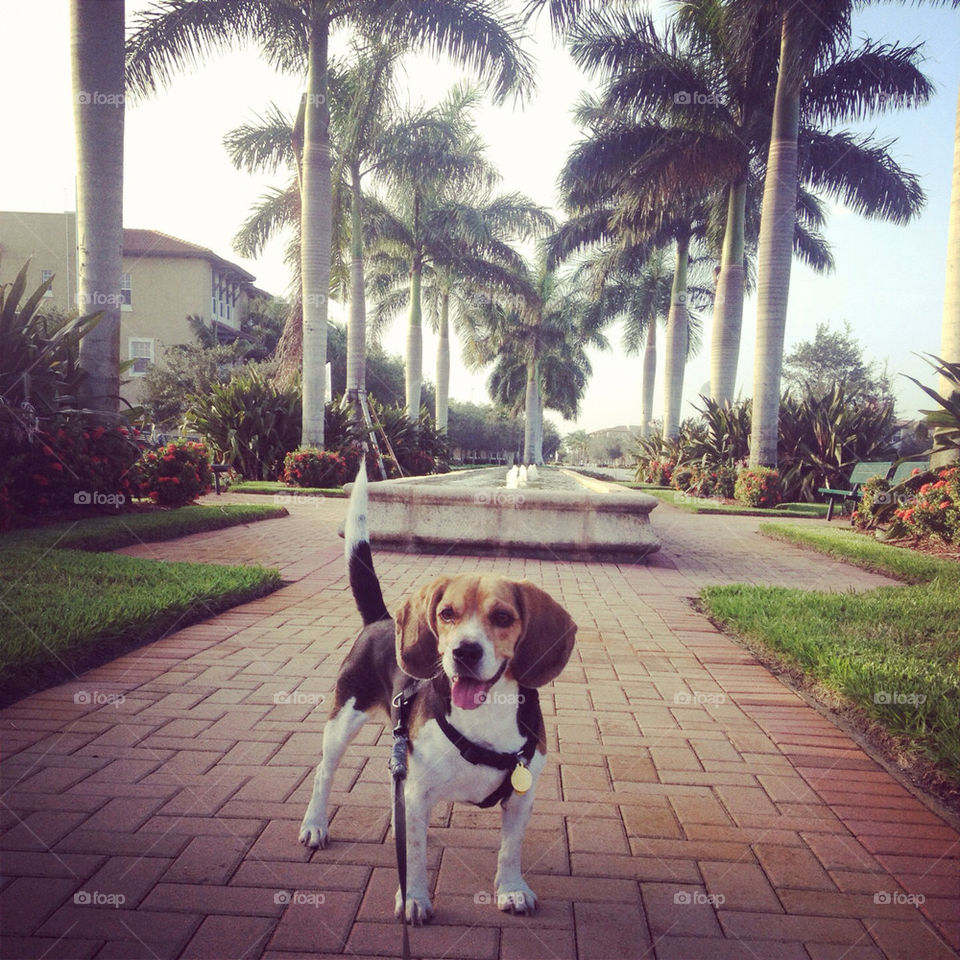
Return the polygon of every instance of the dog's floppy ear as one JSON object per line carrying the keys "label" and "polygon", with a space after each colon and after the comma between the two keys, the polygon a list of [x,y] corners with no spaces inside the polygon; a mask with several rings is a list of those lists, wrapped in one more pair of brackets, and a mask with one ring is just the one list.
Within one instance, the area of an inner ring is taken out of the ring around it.
{"label": "dog's floppy ear", "polygon": [[403,603],[396,615],[396,653],[397,661],[403,671],[414,678],[429,679],[436,674],[440,666],[436,617],[436,608],[440,598],[452,578],[442,577],[423,587]]}
{"label": "dog's floppy ear", "polygon": [[567,611],[548,594],[528,581],[522,581],[515,584],[516,595],[521,614],[523,629],[510,664],[510,671],[521,686],[540,687],[554,679],[563,669],[572,653],[577,627]]}

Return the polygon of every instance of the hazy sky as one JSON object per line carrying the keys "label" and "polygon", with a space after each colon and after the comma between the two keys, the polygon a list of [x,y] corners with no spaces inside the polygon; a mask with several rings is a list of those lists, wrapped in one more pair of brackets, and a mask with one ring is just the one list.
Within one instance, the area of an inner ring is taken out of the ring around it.
{"label": "hazy sky", "polygon": [[[907,227],[867,221],[841,208],[833,207],[826,232],[838,264],[835,273],[822,278],[794,262],[786,343],[811,337],[818,320],[838,327],[849,320],[868,358],[887,365],[904,416],[927,404],[926,398],[900,372],[932,382],[927,368],[912,351],[939,351],[955,109],[960,78],[960,13],[882,3],[856,16],[855,36],[924,43],[925,70],[938,89],[931,103],[922,109],[881,116],[859,128],[896,141],[891,151],[899,162],[920,175],[929,200],[923,214]],[[303,84],[300,78],[279,76],[249,50],[224,55],[181,76],[153,99],[126,105],[124,226],[154,229],[209,247],[255,273],[258,285],[282,295],[289,285],[281,241],[272,244],[258,261],[246,261],[233,254],[232,237],[257,198],[271,185],[286,185],[288,173],[258,177],[234,171],[221,144],[224,133],[264,110],[271,101],[293,113]],[[74,208],[74,146],[69,61],[67,0],[0,0],[5,46],[0,68],[6,142],[0,176],[0,209],[55,212]],[[540,65],[537,93],[523,108],[487,106],[480,114],[480,129],[503,176],[502,189],[523,191],[542,205],[554,206],[556,176],[577,133],[569,113],[585,80],[553,41],[544,16],[527,44]],[[593,356],[594,372],[577,425],[554,418],[564,433],[579,426],[589,430],[640,420],[640,359],[623,356],[618,328],[612,327],[613,351]],[[412,102],[433,102],[461,76],[459,69],[412,58],[404,76]],[[737,389],[749,396],[752,380],[755,301],[747,300]],[[708,380],[709,316],[704,349],[686,368],[684,417]],[[486,401],[485,376],[469,375],[454,357],[450,395],[460,400]],[[403,318],[398,318],[383,340],[388,349],[403,353]],[[424,375],[433,379],[435,340],[427,331],[424,346]],[[662,415],[662,339],[654,415]],[[128,21],[146,2],[127,0]]]}

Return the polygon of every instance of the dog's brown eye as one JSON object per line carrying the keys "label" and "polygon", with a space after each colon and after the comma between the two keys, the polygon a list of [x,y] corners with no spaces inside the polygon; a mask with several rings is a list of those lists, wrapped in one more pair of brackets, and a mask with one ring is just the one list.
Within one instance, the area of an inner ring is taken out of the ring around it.
{"label": "dog's brown eye", "polygon": [[439,619],[444,622],[452,622],[455,618],[455,613],[452,607],[449,606],[442,609],[439,613]]}
{"label": "dog's brown eye", "polygon": [[513,622],[513,619],[512,615],[504,611],[497,611],[492,615],[491,620],[494,625],[501,628],[505,628],[511,626]]}

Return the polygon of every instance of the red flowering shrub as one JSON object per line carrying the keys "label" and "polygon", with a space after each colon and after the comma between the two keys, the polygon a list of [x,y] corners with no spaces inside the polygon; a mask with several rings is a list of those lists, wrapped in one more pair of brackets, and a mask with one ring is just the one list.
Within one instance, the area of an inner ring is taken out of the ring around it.
{"label": "red flowering shrub", "polygon": [[734,496],[737,501],[751,507],[768,508],[774,507],[782,501],[779,472],[770,468],[759,467],[742,469],[738,474],[735,484]]}
{"label": "red flowering shrub", "polygon": [[693,487],[696,494],[702,497],[714,497],[731,499],[734,497],[737,478],[737,471],[735,467],[727,465],[720,465],[711,467],[705,467],[698,473],[697,480]]}
{"label": "red flowering shrub", "polygon": [[423,450],[418,449],[407,453],[405,456],[398,454],[401,460],[402,467],[407,475],[418,476],[424,476],[434,472],[436,468],[436,460],[431,454]]}
{"label": "red flowering shrub", "polygon": [[288,453],[285,458],[283,477],[284,482],[290,485],[301,487],[330,488],[341,486],[347,477],[347,464],[341,455],[328,451],[309,449],[303,449]]}
{"label": "red flowering shrub", "polygon": [[672,471],[671,476],[670,485],[681,492],[687,492],[698,486],[701,478],[699,465],[690,463],[678,466]]}
{"label": "red flowering shrub", "polygon": [[675,461],[666,458],[662,459],[650,459],[642,458],[638,463],[636,474],[636,479],[640,482],[649,483],[660,486],[670,486],[673,473],[676,466]]}
{"label": "red flowering shrub", "polygon": [[922,484],[913,499],[895,510],[894,515],[910,533],[918,537],[937,537],[948,542],[960,543],[960,467],[951,467],[939,471],[936,480]]}
{"label": "red flowering shrub", "polygon": [[135,427],[92,425],[77,417],[55,418],[46,429],[38,431],[31,440],[24,440],[9,454],[0,471],[0,526],[9,525],[15,512],[28,515],[76,505],[117,508],[127,505],[139,492],[134,467],[141,454],[142,442]]}
{"label": "red flowering shrub", "polygon": [[201,495],[210,491],[213,478],[208,449],[205,444],[192,441],[177,440],[169,443],[154,451],[147,451],[138,465],[138,477],[141,494],[164,506],[177,507],[194,502]]}

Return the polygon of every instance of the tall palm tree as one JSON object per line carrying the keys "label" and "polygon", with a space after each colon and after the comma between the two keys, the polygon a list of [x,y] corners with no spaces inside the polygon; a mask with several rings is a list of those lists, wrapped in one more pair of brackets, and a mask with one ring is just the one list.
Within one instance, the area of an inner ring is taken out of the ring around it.
{"label": "tall palm tree", "polygon": [[[431,216],[423,219],[423,250],[420,292],[421,309],[437,336],[435,427],[445,431],[448,411],[451,327],[459,337],[471,333],[468,316],[494,296],[524,297],[525,288],[516,273],[521,261],[510,243],[531,238],[554,227],[554,220],[544,209],[520,194],[490,194],[472,203],[450,198],[438,203]],[[411,311],[410,255],[413,249],[407,241],[395,239],[403,236],[403,225],[393,225],[375,257],[374,294],[378,300],[374,323],[378,333],[402,310]]]}
{"label": "tall palm tree", "polygon": [[602,332],[602,316],[595,303],[570,282],[561,280],[544,260],[534,275],[525,266],[516,273],[524,288],[523,296],[492,296],[490,301],[478,304],[468,320],[474,328],[464,360],[474,369],[494,364],[488,385],[493,398],[518,412],[522,407],[525,417],[524,462],[542,464],[543,414],[545,408],[556,409],[567,419],[575,418],[591,372],[591,366],[585,350],[589,346],[605,348],[607,344]]}
{"label": "tall palm tree", "polygon": [[[722,0],[688,0],[677,7],[676,28],[658,31],[649,15],[604,13],[585,18],[572,32],[571,49],[579,64],[608,76],[601,107],[634,116],[636,137],[645,131],[643,175],[667,185],[683,184],[691,193],[717,189],[711,234],[719,257],[711,355],[711,397],[721,403],[732,400],[738,362],[748,251],[754,246],[759,218],[760,189],[769,142],[778,53],[760,9]],[[803,148],[799,176],[804,186],[853,197],[859,211],[878,217],[902,216],[912,202],[917,183],[893,164],[883,146],[866,139],[819,129],[824,122],[842,119],[851,90],[865,102],[873,97],[908,98],[928,88],[914,63],[916,49],[867,43],[847,53],[843,70],[831,76],[820,68],[804,80],[799,135]],[[791,248],[817,270],[828,269],[833,263],[816,232],[823,224],[822,210],[815,196],[802,187],[796,193],[797,224],[791,224]]]}
{"label": "tall palm tree", "polygon": [[[743,15],[762,15],[779,25],[780,51],[765,180],[758,250],[758,300],[750,463],[776,467],[782,361],[790,276],[792,239],[798,181],[803,167],[800,132],[805,106],[815,118],[852,119],[905,102],[923,103],[930,95],[930,85],[916,67],[918,47],[892,47],[887,74],[879,84],[867,82],[876,77],[876,67],[868,62],[857,66],[850,51],[853,0],[810,0],[801,5],[784,0],[747,0],[738,7]],[[904,186],[885,211],[886,219],[906,223],[921,207],[924,197],[914,179],[903,176]],[[820,186],[856,206],[858,198],[848,183],[837,184],[828,173]],[[822,92],[834,90],[832,100],[804,102],[804,86],[812,76]],[[949,0],[952,6],[960,6],[960,0]]]}
{"label": "tall palm tree", "polygon": [[[485,149],[474,129],[472,113],[478,101],[476,91],[463,85],[454,89],[408,139],[391,153],[391,161],[383,170],[388,196],[371,221],[381,297],[395,307],[398,295],[406,301],[408,312],[406,410],[411,420],[418,416],[422,381],[422,326],[425,277],[432,273],[440,286],[455,276],[475,285],[490,284],[509,287],[521,262],[507,241],[515,237],[525,237],[552,226],[552,220],[542,209],[520,194],[492,196],[492,187],[500,177],[485,157]],[[449,353],[441,357],[441,370],[449,366]],[[469,202],[462,197],[479,194],[479,201]],[[449,338],[441,336],[441,348],[449,345]]]}
{"label": "tall palm tree", "polygon": [[[575,276],[583,274],[608,322],[623,318],[623,346],[627,355],[636,355],[643,345],[641,384],[640,436],[647,437],[651,432],[657,356],[657,324],[666,322],[673,297],[675,268],[667,248],[624,248],[607,245],[585,261]],[[711,261],[709,257],[700,256],[690,263],[694,275],[687,287],[687,360],[699,349],[702,329],[699,307],[710,302],[713,292],[706,286],[704,272]]]}
{"label": "tall palm tree", "polygon": [[[398,108],[393,86],[394,67],[401,51],[397,45],[375,44],[364,49],[357,46],[354,68],[346,74],[343,103],[348,107],[334,125],[339,156],[338,167],[349,171],[350,203],[350,273],[346,392],[345,400],[352,405],[354,420],[363,421],[360,397],[366,394],[365,358],[366,342],[366,312],[363,229],[363,178],[376,171],[389,155],[391,142],[403,133],[395,126],[391,127],[391,120]],[[339,183],[342,177],[335,172],[334,182]]]}
{"label": "tall palm tree", "polygon": [[[958,91],[952,182],[947,248],[946,278],[940,352],[939,356],[948,363],[960,363],[960,91]],[[946,377],[941,375],[939,393],[948,398],[956,386]],[[951,462],[960,456],[960,451],[955,451],[952,455],[948,453],[939,457],[937,462]]]}
{"label": "tall palm tree", "polygon": [[99,323],[80,340],[79,362],[86,375],[79,388],[83,406],[99,412],[116,413],[119,402],[120,294],[122,266],[122,222],[124,107],[124,0],[71,0],[71,63],[77,161],[78,301],[81,313],[103,312]]}
{"label": "tall palm tree", "polygon": [[174,70],[233,43],[251,41],[259,45],[267,59],[280,67],[297,69],[306,76],[301,170],[301,269],[303,324],[303,445],[323,447],[325,354],[332,225],[331,159],[329,135],[328,50],[331,31],[347,24],[390,43],[450,55],[492,83],[498,98],[529,87],[532,77],[529,59],[520,49],[517,38],[519,26],[500,0],[439,0],[427,4],[416,0],[217,0],[160,0],[139,15],[136,31],[128,43],[128,82],[132,89],[146,95],[171,78]]}

